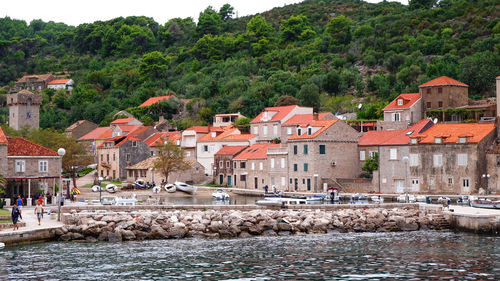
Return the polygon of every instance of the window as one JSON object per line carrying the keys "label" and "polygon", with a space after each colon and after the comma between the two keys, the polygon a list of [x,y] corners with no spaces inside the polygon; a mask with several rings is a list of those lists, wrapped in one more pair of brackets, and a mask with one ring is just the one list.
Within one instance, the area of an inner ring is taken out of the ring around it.
{"label": "window", "polygon": [[360,151],[360,161],[365,161],[366,160],[365,155],[365,151]]}
{"label": "window", "polygon": [[110,160],[109,162],[110,158],[108,153],[106,156],[106,162],[108,162],[109,164]]}
{"label": "window", "polygon": [[434,154],[433,157],[433,166],[436,167],[441,167],[443,163],[442,162],[442,154]]}
{"label": "window", "polygon": [[429,87],[427,90],[427,94],[431,94],[431,89]]}
{"label": "window", "polygon": [[397,160],[397,149],[390,149],[390,160]]}
{"label": "window", "polygon": [[281,158],[281,168],[284,169],[285,167],[285,158]]}
{"label": "window", "polygon": [[297,131],[298,136],[301,136],[301,128],[298,128]]}
{"label": "window", "polygon": [[263,126],[263,135],[267,135],[268,133],[268,127],[267,126]]}
{"label": "window", "polygon": [[285,177],[281,177],[281,185],[284,186],[285,186],[286,182],[286,181]]}
{"label": "window", "polygon": [[496,159],[496,166],[499,167],[500,167],[500,156],[497,156]]}
{"label": "window", "polygon": [[221,168],[222,170],[223,166],[223,161],[219,161],[219,168]]}
{"label": "window", "polygon": [[438,93],[442,93],[442,88],[440,88],[442,87],[438,88]]}
{"label": "window", "polygon": [[308,145],[304,145],[303,148],[303,152],[306,156],[308,153]]}
{"label": "window", "polygon": [[411,181],[412,185],[418,185],[419,184],[419,180],[417,179],[412,179]]}
{"label": "window", "polygon": [[259,162],[259,170],[263,170],[263,162]]}
{"label": "window", "polygon": [[467,166],[467,154],[457,154],[457,158],[458,166]]}
{"label": "window", "polygon": [[397,122],[401,121],[400,120],[400,113],[393,113],[392,116],[392,121]]}
{"label": "window", "polygon": [[305,182],[305,178],[304,177],[302,181],[303,183],[304,185],[306,181]]}
{"label": "window", "polygon": [[278,135],[278,129],[277,125],[273,125],[273,135],[276,136]]}
{"label": "window", "polygon": [[428,180],[430,180],[430,185],[433,186],[434,184],[434,178],[432,177]]}
{"label": "window", "polygon": [[442,101],[438,101],[438,107],[441,108],[443,107],[443,102]]}
{"label": "window", "polygon": [[226,161],[226,168],[230,168],[231,167],[230,162],[231,161]]}
{"label": "window", "polygon": [[273,169],[274,169],[275,164],[275,160],[276,159],[272,158],[270,160],[270,168]]}
{"label": "window", "polygon": [[251,170],[255,170],[255,164],[253,161],[251,164]]}
{"label": "window", "polygon": [[233,162],[233,168],[236,169],[237,167],[237,163],[235,162]]}
{"label": "window", "polygon": [[25,172],[25,160],[16,160],[15,165],[15,171],[18,172]]}
{"label": "window", "polygon": [[289,127],[287,129],[287,135],[291,135],[292,133],[292,129],[293,128]]}
{"label": "window", "polygon": [[189,151],[186,152],[186,157],[189,157],[191,154],[191,152]]}
{"label": "window", "polygon": [[154,156],[154,151],[150,151],[150,155],[153,156]]}
{"label": "window", "polygon": [[137,141],[132,141],[132,147],[137,147]]}
{"label": "window", "polygon": [[308,135],[312,135],[312,128],[308,128]]}
{"label": "window", "polygon": [[126,154],[126,161],[130,161],[131,157],[130,154]]}
{"label": "window", "polygon": [[39,172],[48,172],[48,161],[46,160],[40,160],[39,163]]}
{"label": "window", "polygon": [[298,164],[294,164],[294,171],[298,171]]}
{"label": "window", "polygon": [[208,152],[208,145],[204,145],[203,147],[203,151],[206,152]]}
{"label": "window", "polygon": [[291,177],[289,180],[290,185],[291,184],[293,183],[293,179]]}
{"label": "window", "polygon": [[409,161],[409,165],[412,167],[418,166],[419,164],[419,155],[417,154],[410,154]]}
{"label": "window", "polygon": [[246,162],[241,162],[240,164],[240,168],[243,169],[247,168],[246,167]]}
{"label": "window", "polygon": [[403,99],[398,99],[397,104],[398,106],[402,106],[403,104]]}
{"label": "window", "polygon": [[411,138],[410,141],[411,144],[417,144],[417,138]]}
{"label": "window", "polygon": [[304,163],[304,171],[307,172],[308,170],[308,163]]}
{"label": "window", "polygon": [[432,106],[431,102],[427,102],[426,105],[427,108],[431,108]]}
{"label": "window", "polygon": [[377,152],[375,151],[369,151],[369,157],[371,158],[375,158],[377,156]]}
{"label": "window", "polygon": [[240,175],[240,181],[246,181],[246,175]]}
{"label": "window", "polygon": [[116,161],[116,156],[114,152],[113,155],[113,161]]}
{"label": "window", "polygon": [[210,145],[209,147],[209,151],[210,153],[214,152],[214,145]]}
{"label": "window", "polygon": [[434,143],[439,144],[443,143],[442,142],[442,138],[440,137],[435,137],[434,139]]}
{"label": "window", "polygon": [[319,145],[319,154],[326,154],[326,146],[324,145]]}
{"label": "window", "polygon": [[101,154],[101,162],[105,161],[103,159],[103,154]]}
{"label": "window", "polygon": [[458,139],[458,143],[466,143],[467,142],[467,138],[463,137],[459,137]]}
{"label": "window", "polygon": [[298,149],[297,145],[294,145],[293,149],[294,151],[294,155],[297,155]]}
{"label": "window", "polygon": [[273,176],[271,179],[271,184],[274,185],[275,185],[275,179]]}
{"label": "window", "polygon": [[117,171],[113,170],[113,179],[117,178],[116,177],[116,172]]}
{"label": "window", "polygon": [[453,184],[453,178],[451,177],[449,178],[448,179],[448,184],[451,185]]}
{"label": "window", "polygon": [[470,186],[469,179],[463,179],[463,187],[469,187]]}
{"label": "window", "polygon": [[258,134],[258,127],[253,127],[253,134]]}

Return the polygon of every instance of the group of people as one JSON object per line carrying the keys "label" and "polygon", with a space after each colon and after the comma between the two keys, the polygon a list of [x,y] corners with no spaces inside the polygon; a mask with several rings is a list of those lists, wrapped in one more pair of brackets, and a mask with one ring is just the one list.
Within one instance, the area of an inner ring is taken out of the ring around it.
{"label": "group of people", "polygon": [[[24,205],[21,196],[18,196],[18,197],[15,203],[12,208],[11,215],[13,226],[13,230],[19,229],[18,223],[19,219],[22,219],[22,209]],[[44,202],[43,196],[38,196],[36,200],[36,205],[34,209],[34,213],[37,217],[38,223],[38,225],[41,225],[41,220],[43,217],[44,210],[43,206]]]}

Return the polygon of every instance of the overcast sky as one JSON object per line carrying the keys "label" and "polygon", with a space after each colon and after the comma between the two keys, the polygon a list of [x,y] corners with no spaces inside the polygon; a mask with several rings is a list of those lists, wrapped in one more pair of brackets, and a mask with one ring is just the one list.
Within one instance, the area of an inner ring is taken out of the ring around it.
{"label": "overcast sky", "polygon": [[[21,19],[29,22],[34,19],[41,19],[45,21],[63,22],[70,25],[77,25],[83,23],[88,23],[100,20],[107,20],[118,17],[135,16],[142,16],[153,17],[159,24],[163,24],[172,18],[180,17],[181,18],[192,17],[196,22],[200,12],[210,5],[217,10],[225,3],[231,4],[239,16],[244,16],[266,11],[275,7],[279,7],[289,4],[301,2],[302,0],[209,0],[181,0],[179,1],[159,0],[47,0],[43,1],[39,0],[1,0],[0,17],[7,16],[16,19]],[[376,0],[368,0],[368,2],[380,2]],[[399,2],[407,3],[407,0],[403,0]]]}

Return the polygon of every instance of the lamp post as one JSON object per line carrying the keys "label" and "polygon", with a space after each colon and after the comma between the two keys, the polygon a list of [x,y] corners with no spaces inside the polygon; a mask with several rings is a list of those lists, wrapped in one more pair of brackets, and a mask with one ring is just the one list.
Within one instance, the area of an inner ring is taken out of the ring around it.
{"label": "lamp post", "polygon": [[102,177],[98,177],[99,193],[99,202],[102,203],[102,199],[100,198],[102,198],[101,194],[102,196],[102,191],[101,182],[105,179]]}
{"label": "lamp post", "polygon": [[403,156],[405,157],[402,157],[402,160],[405,164],[405,180],[404,185],[405,197],[405,201],[407,204],[409,200],[408,195],[407,172],[408,169],[407,168],[409,158],[407,156]]}
{"label": "lamp post", "polygon": [[483,178],[485,179],[485,194],[487,197],[488,193],[488,179],[490,178],[490,174],[483,174],[482,177]]}
{"label": "lamp post", "polygon": [[58,212],[58,216],[57,220],[60,221],[61,213],[62,187],[62,161],[64,154],[65,156],[66,150],[63,148],[59,148],[57,152],[60,157],[60,165],[59,184],[59,189]]}

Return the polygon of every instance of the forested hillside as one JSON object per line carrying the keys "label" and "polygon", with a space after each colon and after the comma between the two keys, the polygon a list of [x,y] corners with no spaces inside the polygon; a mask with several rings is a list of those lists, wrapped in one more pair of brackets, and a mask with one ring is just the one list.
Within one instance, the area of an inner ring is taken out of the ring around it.
{"label": "forested hillside", "polygon": [[[181,128],[197,123],[208,122],[215,113],[238,112],[253,118],[263,107],[297,102],[321,110],[336,112],[356,111],[359,101],[365,104],[358,114],[358,118],[377,118],[386,101],[403,92],[416,92],[420,83],[442,75],[453,77],[470,85],[470,98],[477,99],[494,94],[494,78],[500,74],[500,0],[467,1],[463,0],[443,0],[437,3],[431,0],[414,0],[407,6],[394,2],[369,3],[358,1],[309,0],[302,3],[274,9],[252,17],[234,18],[232,6],[209,7],[200,13],[197,25],[192,18],[170,20],[166,23],[158,23],[148,17],[128,17],[73,26],[36,20],[29,23],[9,18],[0,19],[0,71],[1,101],[5,106],[5,95],[16,80],[25,74],[54,73],[72,78],[77,84],[71,95],[50,90],[43,91],[44,104],[41,115],[41,126],[61,129],[83,118],[106,126],[118,110],[127,109],[147,124],[162,114],[169,118],[176,116],[176,122]],[[192,99],[187,105],[187,113],[180,117],[175,115],[180,106],[176,100],[147,111],[135,108],[149,97],[168,94],[170,91],[180,98]],[[5,123],[7,109],[3,106],[0,119]]]}

